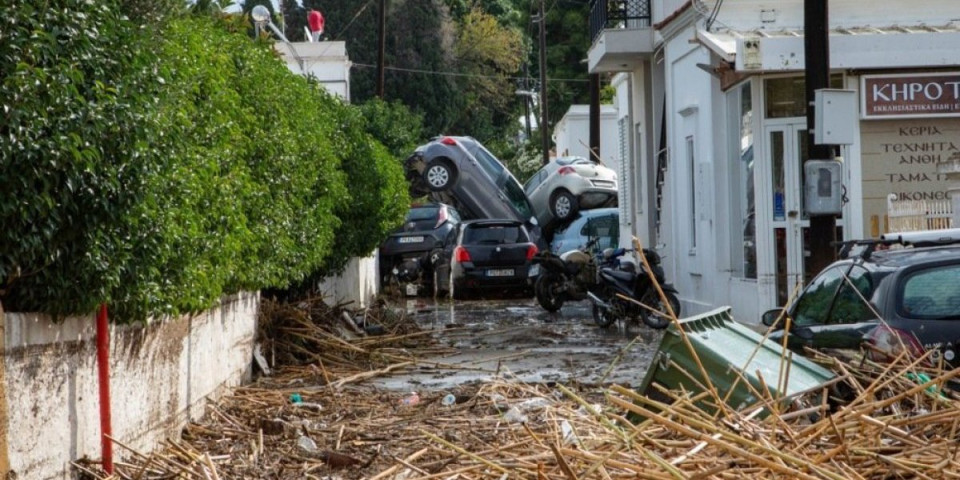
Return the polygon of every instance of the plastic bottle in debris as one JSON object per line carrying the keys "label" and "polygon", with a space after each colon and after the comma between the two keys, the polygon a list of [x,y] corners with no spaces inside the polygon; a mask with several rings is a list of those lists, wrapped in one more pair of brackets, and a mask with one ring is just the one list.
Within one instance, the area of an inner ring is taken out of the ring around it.
{"label": "plastic bottle in debris", "polygon": [[441,404],[444,406],[451,406],[455,404],[456,402],[456,396],[452,394],[448,394],[441,399]]}
{"label": "plastic bottle in debris", "polygon": [[420,398],[417,392],[411,392],[411,394],[401,399],[400,402],[401,406],[412,406],[416,405],[420,402]]}

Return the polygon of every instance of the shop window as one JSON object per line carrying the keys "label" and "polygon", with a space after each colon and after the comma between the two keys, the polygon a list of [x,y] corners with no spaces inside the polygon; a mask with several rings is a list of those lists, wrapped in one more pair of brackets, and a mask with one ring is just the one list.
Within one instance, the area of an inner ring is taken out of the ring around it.
{"label": "shop window", "polygon": [[[802,117],[806,115],[806,103],[805,80],[803,76],[767,78],[764,83],[765,107],[765,118]],[[843,88],[843,75],[835,74],[830,76],[830,88]]]}
{"label": "shop window", "polygon": [[727,97],[729,118],[730,158],[730,170],[731,214],[733,223],[737,228],[731,228],[731,267],[734,277],[757,279],[757,273],[754,173],[754,163],[752,89],[749,81],[738,88],[731,90]]}

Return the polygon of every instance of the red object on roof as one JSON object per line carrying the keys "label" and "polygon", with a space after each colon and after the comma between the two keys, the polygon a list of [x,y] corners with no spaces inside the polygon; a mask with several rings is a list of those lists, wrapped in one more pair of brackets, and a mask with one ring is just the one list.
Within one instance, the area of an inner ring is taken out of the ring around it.
{"label": "red object on roof", "polygon": [[307,19],[310,31],[315,32],[322,33],[324,28],[325,21],[323,16],[320,12],[315,10],[311,10],[308,14],[308,18]]}

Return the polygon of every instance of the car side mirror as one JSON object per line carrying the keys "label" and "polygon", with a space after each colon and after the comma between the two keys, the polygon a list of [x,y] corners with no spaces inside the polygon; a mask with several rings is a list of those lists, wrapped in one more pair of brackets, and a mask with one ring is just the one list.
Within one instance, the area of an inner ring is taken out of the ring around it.
{"label": "car side mirror", "polygon": [[780,316],[783,311],[783,308],[775,308],[777,309],[768,310],[762,314],[761,319],[762,324],[768,327],[772,326],[777,320]]}

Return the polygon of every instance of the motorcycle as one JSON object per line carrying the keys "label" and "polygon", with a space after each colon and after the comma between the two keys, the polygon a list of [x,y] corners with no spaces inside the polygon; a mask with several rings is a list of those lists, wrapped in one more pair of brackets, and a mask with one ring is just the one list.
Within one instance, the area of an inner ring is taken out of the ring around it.
{"label": "motorcycle", "polygon": [[610,265],[624,250],[620,249],[602,254],[592,252],[599,238],[592,239],[579,249],[571,250],[558,256],[546,249],[532,259],[533,263],[540,264],[542,272],[534,285],[534,293],[539,304],[548,312],[557,312],[566,301],[578,301],[587,299],[588,292],[598,285],[599,267]]}
{"label": "motorcycle", "polygon": [[[621,268],[602,268],[599,272],[598,286],[587,294],[593,303],[593,317],[596,324],[602,328],[607,328],[619,319],[642,320],[644,324],[655,329],[665,329],[671,322],[668,309],[653,283],[647,271],[642,267],[638,273],[635,262],[621,261]],[[666,283],[660,256],[653,250],[643,248],[643,253],[674,314],[680,316],[680,304],[676,288],[671,284]]]}

